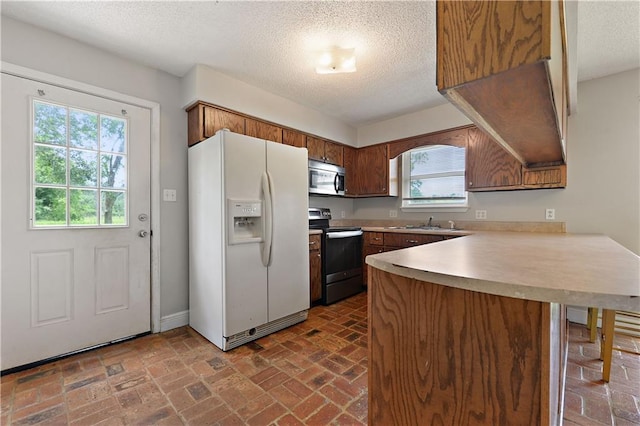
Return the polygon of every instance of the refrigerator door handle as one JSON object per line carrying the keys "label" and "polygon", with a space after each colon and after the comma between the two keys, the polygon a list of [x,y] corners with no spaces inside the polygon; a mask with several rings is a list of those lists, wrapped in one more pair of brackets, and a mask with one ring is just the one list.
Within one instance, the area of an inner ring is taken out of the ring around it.
{"label": "refrigerator door handle", "polygon": [[265,267],[269,266],[271,262],[272,234],[273,227],[272,206],[272,190],[271,179],[267,171],[262,174],[262,188],[265,200],[264,219],[264,243],[262,251],[262,262]]}

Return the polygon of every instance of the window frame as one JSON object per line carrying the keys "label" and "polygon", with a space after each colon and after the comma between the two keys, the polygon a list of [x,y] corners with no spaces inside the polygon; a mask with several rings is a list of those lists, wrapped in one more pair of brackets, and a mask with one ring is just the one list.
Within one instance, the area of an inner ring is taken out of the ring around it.
{"label": "window frame", "polygon": [[466,181],[465,177],[466,173],[466,158],[467,152],[466,148],[454,145],[438,144],[420,146],[404,152],[400,155],[401,161],[401,210],[408,212],[467,212],[469,209],[469,192],[465,190],[465,194],[464,201],[457,203],[419,204],[411,204],[410,189],[410,154],[418,151],[427,150],[442,147],[449,147],[463,149],[465,150],[465,163],[463,172],[448,172],[432,173],[433,177],[461,176],[464,184]]}
{"label": "window frame", "polygon": [[[131,226],[129,210],[130,206],[130,165],[129,161],[130,137],[130,119],[125,115],[119,117],[113,114],[54,101],[30,95],[29,102],[29,142],[30,146],[29,171],[30,180],[29,185],[29,214],[28,221],[30,230],[62,230],[127,228]],[[94,113],[98,116],[98,129],[100,133],[101,120],[103,116],[123,120],[125,124],[124,134],[125,140],[125,149],[120,153],[104,150],[100,147],[100,138],[96,151],[70,145],[69,123],[69,115],[72,110]],[[66,108],[66,141],[64,145],[44,144],[35,141],[35,124],[36,102]],[[66,190],[65,203],[66,211],[65,224],[55,225],[45,225],[37,226],[36,221],[36,188],[54,188]],[[36,171],[35,166],[37,146],[64,148],[66,152],[65,159],[65,184],[44,184],[36,182]],[[70,154],[71,150],[93,152],[97,153],[97,181],[95,187],[85,187],[71,184],[71,177]],[[71,219],[71,193],[73,189],[78,190],[88,189],[97,191],[97,223],[88,225],[82,224],[72,224]],[[101,157],[103,153],[115,155],[122,155],[125,159],[126,168],[125,187],[121,188],[103,187],[101,180]],[[124,223],[110,224],[102,223],[102,190],[124,192]]]}

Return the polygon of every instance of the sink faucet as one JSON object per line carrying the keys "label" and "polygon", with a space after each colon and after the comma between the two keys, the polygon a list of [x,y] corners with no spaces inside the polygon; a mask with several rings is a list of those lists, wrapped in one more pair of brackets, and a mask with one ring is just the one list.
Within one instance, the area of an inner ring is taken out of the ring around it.
{"label": "sink faucet", "polygon": [[448,222],[450,225],[450,229],[453,230],[455,229],[455,222],[450,220]]}
{"label": "sink faucet", "polygon": [[428,220],[427,227],[431,227],[433,226],[432,224],[433,216],[430,216]]}

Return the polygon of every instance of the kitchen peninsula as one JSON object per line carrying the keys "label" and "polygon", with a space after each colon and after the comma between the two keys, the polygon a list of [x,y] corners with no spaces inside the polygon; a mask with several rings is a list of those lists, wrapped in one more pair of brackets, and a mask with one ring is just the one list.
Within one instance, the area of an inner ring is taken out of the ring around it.
{"label": "kitchen peninsula", "polygon": [[640,311],[640,258],[609,238],[601,235],[557,234],[509,232],[480,232],[472,235],[431,244],[369,256],[366,260],[369,268],[369,424],[556,424],[561,416],[565,345],[565,304]]}

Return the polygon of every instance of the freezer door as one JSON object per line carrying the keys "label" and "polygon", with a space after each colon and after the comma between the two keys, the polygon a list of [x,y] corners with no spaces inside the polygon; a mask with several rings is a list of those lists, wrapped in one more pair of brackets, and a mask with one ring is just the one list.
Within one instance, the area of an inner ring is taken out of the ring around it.
{"label": "freezer door", "polygon": [[[238,244],[230,244],[229,231],[229,217],[225,217],[226,226],[220,231],[225,233],[225,277],[223,290],[224,294],[224,316],[223,335],[227,337],[248,330],[268,322],[267,305],[267,269],[262,263],[261,253],[262,243],[257,242]],[[261,179],[266,167],[265,141],[250,137],[229,132],[223,132],[224,178],[225,200],[263,200]]]}
{"label": "freezer door", "polygon": [[308,193],[307,172],[308,158],[306,148],[298,148],[276,143],[267,143],[267,171],[271,179],[272,215],[273,223],[271,261],[268,271],[268,312],[269,322],[310,307],[308,239]]}

